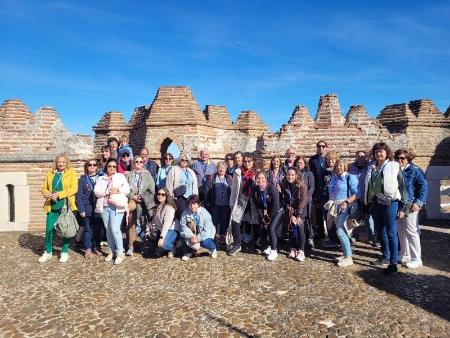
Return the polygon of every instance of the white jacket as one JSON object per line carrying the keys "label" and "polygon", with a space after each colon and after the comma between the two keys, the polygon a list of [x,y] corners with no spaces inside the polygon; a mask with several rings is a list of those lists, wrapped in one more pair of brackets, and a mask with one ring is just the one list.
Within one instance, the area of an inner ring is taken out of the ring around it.
{"label": "white jacket", "polygon": [[[399,163],[392,161],[386,160],[382,167],[382,171],[384,195],[388,196],[394,200],[401,200],[402,196],[399,190],[398,176],[400,171]],[[375,168],[376,163],[369,165],[367,173],[365,180],[365,192],[364,199],[366,205],[367,203],[367,195],[369,182],[372,172]]]}
{"label": "white jacket", "polygon": [[230,197],[229,206],[232,207],[231,215],[230,220],[230,225],[233,218],[233,216],[236,210],[239,198],[238,199],[239,195],[241,186],[241,179],[242,173],[240,168],[237,168],[234,172],[232,179],[230,190],[231,190]]}
{"label": "white jacket", "polygon": [[[99,177],[98,178],[94,188],[94,193],[97,198],[95,212],[99,213],[103,213],[104,203],[104,199],[107,194],[108,184],[108,175],[104,175]],[[130,191],[130,187],[125,176],[120,173],[115,173],[112,177],[112,188],[118,189],[120,194],[128,195]],[[118,208],[117,206],[116,211],[119,212],[125,212],[127,208]]]}
{"label": "white jacket", "polygon": [[[173,197],[173,191],[180,186],[180,175],[182,171],[181,167],[179,166],[173,166],[170,170],[167,177],[166,182],[166,187],[168,190],[171,196]],[[193,194],[198,195],[198,186],[197,177],[195,173],[192,169],[188,168],[186,168],[190,175],[192,176],[193,180]]]}

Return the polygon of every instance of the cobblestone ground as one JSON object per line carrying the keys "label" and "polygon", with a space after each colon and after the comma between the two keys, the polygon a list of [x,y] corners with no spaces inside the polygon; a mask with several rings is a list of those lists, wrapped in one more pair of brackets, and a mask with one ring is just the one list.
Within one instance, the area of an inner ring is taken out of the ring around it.
{"label": "cobblestone ground", "polygon": [[355,265],[345,270],[336,267],[331,261],[339,252],[317,251],[316,256],[301,263],[280,256],[276,262],[268,262],[262,256],[244,252],[233,258],[227,257],[223,251],[215,261],[206,255],[184,262],[177,258],[144,258],[138,254],[118,266],[104,262],[100,256],[87,262],[80,253],[70,251],[70,261],[63,265],[54,257],[44,265],[36,262],[43,247],[43,235],[31,233],[0,233],[0,336],[11,337],[51,336],[112,337],[174,337],[257,337],[342,337],[450,337],[450,225],[440,223],[422,227],[423,260],[427,267],[412,271],[402,267],[400,274],[387,277],[382,275],[380,269],[370,267],[368,262],[377,256],[377,250],[361,242],[355,243]]}

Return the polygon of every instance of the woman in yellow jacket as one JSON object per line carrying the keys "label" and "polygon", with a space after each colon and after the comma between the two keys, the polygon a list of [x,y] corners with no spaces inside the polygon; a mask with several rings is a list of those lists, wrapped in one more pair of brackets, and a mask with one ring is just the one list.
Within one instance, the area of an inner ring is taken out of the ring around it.
{"label": "woman in yellow jacket", "polygon": [[[73,211],[77,210],[75,200],[75,196],[78,189],[78,180],[77,173],[70,166],[69,158],[64,154],[60,154],[55,159],[55,168],[49,171],[42,186],[42,194],[46,200],[44,204],[44,210],[47,214],[46,225],[45,248],[43,255],[39,259],[40,264],[52,257],[53,241],[55,229],[55,223],[67,198],[70,209]],[[69,257],[68,254],[70,239],[64,238],[63,240],[61,256],[59,261],[63,263],[67,262]]]}

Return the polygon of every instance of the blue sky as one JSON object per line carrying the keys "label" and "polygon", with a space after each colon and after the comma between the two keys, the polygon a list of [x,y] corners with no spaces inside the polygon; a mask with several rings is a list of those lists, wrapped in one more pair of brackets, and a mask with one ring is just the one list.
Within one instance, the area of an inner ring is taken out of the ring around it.
{"label": "blue sky", "polygon": [[71,132],[93,133],[91,129],[106,111],[120,110],[128,121],[134,107],[151,103],[160,85],[188,85],[202,108],[207,104],[226,105],[234,121],[241,110],[256,110],[274,132],[288,120],[296,104],[306,105],[315,117],[320,94],[334,93],[338,95],[343,115],[351,104],[364,104],[371,116],[376,116],[385,105],[421,98],[431,98],[442,112],[450,105],[450,3],[446,1],[236,1],[229,0],[187,1],[23,1],[0,0],[0,99],[21,98],[34,113],[41,106],[54,106]]}

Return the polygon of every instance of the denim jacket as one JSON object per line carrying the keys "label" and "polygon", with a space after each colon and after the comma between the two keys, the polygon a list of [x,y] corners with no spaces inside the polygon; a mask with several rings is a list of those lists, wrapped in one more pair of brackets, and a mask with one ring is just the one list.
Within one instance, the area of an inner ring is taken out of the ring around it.
{"label": "denim jacket", "polygon": [[425,176],[424,172],[418,167],[411,163],[403,169],[403,173],[407,194],[407,203],[415,203],[421,207],[426,203],[428,190],[427,182]]}

